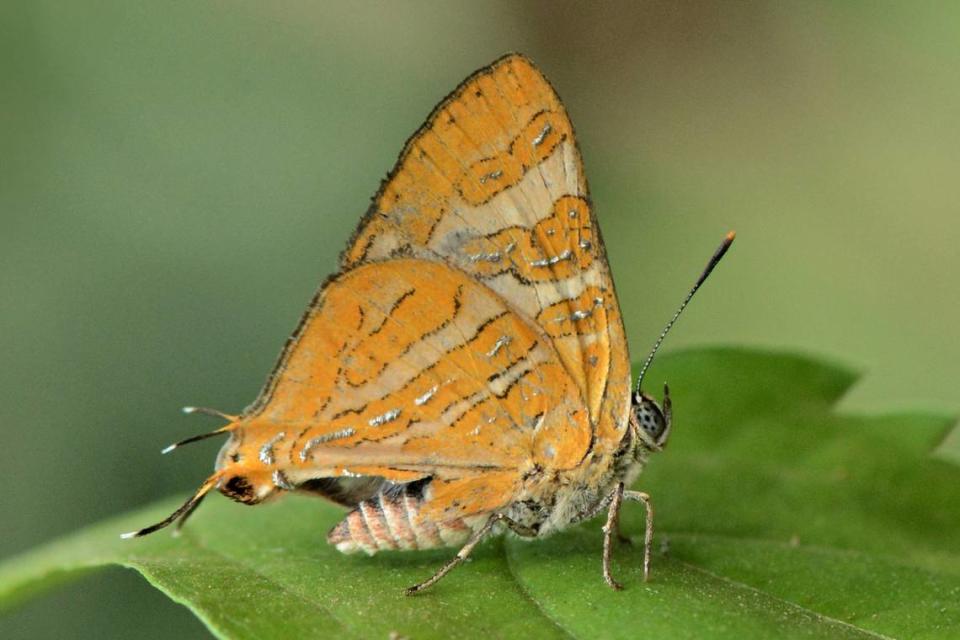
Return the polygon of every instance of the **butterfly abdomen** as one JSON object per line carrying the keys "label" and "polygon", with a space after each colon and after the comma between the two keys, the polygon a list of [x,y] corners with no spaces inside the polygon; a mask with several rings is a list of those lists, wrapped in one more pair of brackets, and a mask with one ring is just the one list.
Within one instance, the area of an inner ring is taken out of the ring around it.
{"label": "butterfly abdomen", "polygon": [[438,522],[420,516],[419,511],[423,503],[420,498],[405,491],[394,493],[382,493],[363,501],[329,532],[326,540],[343,553],[351,554],[360,551],[372,555],[382,550],[417,550],[462,545],[472,531],[471,525],[461,518]]}

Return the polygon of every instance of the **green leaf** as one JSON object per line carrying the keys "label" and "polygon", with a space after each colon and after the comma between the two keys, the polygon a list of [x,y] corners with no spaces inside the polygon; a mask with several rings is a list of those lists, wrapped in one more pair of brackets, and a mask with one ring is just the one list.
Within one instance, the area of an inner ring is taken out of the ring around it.
{"label": "green leaf", "polygon": [[801,637],[805,638],[956,637],[960,632],[960,461],[947,418],[918,414],[868,417],[835,414],[830,408],[855,380],[853,375],[836,367],[793,356],[717,348],[662,356],[647,379],[671,381],[676,418],[671,444],[640,477],[637,487],[652,494],[656,510],[657,537],[652,580],[644,584],[641,572],[643,511],[637,504],[625,505],[622,524],[634,544],[615,549],[615,573],[627,589],[613,593],[600,577],[600,522],[585,523],[546,541],[493,540],[481,546],[470,561],[428,592],[409,599],[400,590],[432,573],[453,551],[383,554],[374,558],[342,556],[325,544],[325,533],[342,515],[342,510],[316,500],[296,496],[251,510],[215,497],[202,507],[179,539],[163,534],[131,541],[120,541],[118,534],[164,517],[180,502],[172,501],[105,522],[0,565],[0,605],[5,607],[86,570],[113,564],[130,567],[200,617],[217,636],[233,638],[313,637],[384,638],[394,633],[413,638],[620,638],[653,637],[742,638]]}
{"label": "green leaf", "polygon": [[960,466],[960,424],[957,424],[954,428],[947,436],[936,450],[935,454],[943,459],[951,462]]}

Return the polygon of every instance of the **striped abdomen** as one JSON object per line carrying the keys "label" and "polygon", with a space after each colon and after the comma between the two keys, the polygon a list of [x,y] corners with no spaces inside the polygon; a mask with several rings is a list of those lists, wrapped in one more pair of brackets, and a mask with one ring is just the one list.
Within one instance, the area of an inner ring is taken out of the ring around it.
{"label": "striped abdomen", "polygon": [[485,517],[459,518],[442,522],[435,522],[419,516],[419,510],[423,502],[419,496],[411,495],[404,491],[382,493],[362,502],[328,533],[327,541],[343,553],[354,553],[361,550],[370,555],[382,550],[414,550],[463,545],[473,531],[484,523]]}

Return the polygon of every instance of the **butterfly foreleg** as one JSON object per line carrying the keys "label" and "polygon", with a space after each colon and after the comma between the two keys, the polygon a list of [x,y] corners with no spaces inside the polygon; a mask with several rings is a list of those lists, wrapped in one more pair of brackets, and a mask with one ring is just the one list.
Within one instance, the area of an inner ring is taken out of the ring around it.
{"label": "butterfly foreleg", "polygon": [[430,587],[467,559],[477,545],[490,534],[497,523],[502,522],[515,532],[524,536],[537,535],[534,531],[500,513],[496,513],[491,515],[485,523],[474,532],[457,554],[437,571],[433,576],[422,582],[405,589],[404,595],[413,595]]}
{"label": "butterfly foreleg", "polygon": [[615,590],[619,590],[623,587],[612,577],[611,568],[612,549],[614,536],[623,539],[619,531],[619,522],[620,510],[624,500],[631,500],[641,502],[646,506],[646,525],[644,541],[644,560],[643,565],[644,581],[649,580],[649,573],[653,535],[653,508],[649,495],[643,492],[633,491],[625,491],[623,483],[619,483],[609,497],[600,504],[609,504],[606,524],[603,526],[604,540],[602,561],[603,573],[604,578],[608,585]]}

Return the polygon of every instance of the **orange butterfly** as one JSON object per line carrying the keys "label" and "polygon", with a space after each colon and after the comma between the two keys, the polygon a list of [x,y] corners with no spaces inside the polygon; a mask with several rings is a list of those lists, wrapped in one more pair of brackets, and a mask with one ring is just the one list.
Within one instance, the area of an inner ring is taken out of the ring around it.
{"label": "orange butterfly", "polygon": [[[231,421],[218,431],[185,440],[168,448],[220,433],[231,434],[216,459],[216,471],[187,502],[164,521],[124,536],[142,536],[188,517],[212,488],[247,505],[290,491],[311,492],[353,509],[327,536],[341,552],[420,549],[463,545],[458,554],[431,578],[407,590],[409,594],[430,586],[462,561],[487,534],[508,529],[523,537],[542,537],[607,510],[602,573],[610,587],[621,588],[610,574],[610,552],[622,500],[642,501],[647,507],[644,572],[648,576],[653,513],[647,494],[626,490],[652,452],[662,449],[670,432],[671,410],[666,388],[662,407],[638,390],[631,394],[630,362],[620,311],[571,124],[556,93],[530,60],[514,53],[475,73],[439,104],[407,144],[341,258],[341,271],[321,286],[256,401],[237,417],[210,411]],[[715,255],[680,310],[732,242],[732,233]]]}

